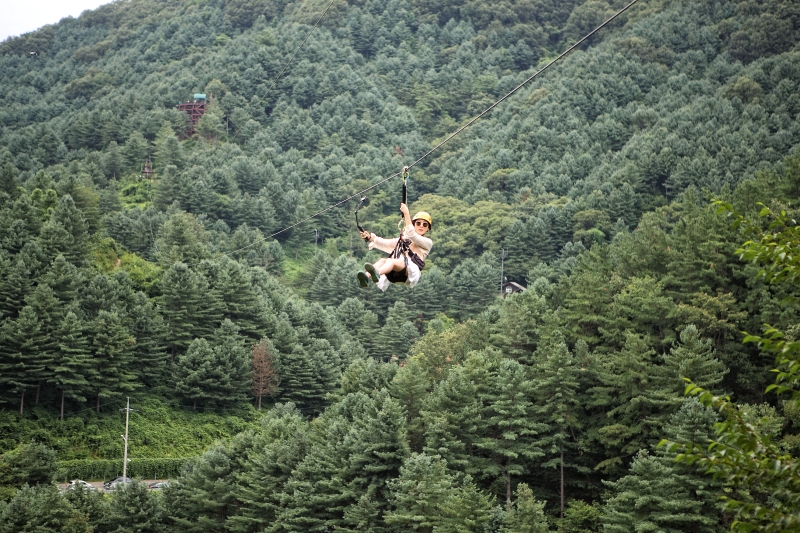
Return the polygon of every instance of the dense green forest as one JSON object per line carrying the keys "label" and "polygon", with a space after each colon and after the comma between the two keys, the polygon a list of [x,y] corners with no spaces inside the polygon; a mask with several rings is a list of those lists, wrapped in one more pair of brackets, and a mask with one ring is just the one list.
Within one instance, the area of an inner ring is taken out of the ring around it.
{"label": "dense green forest", "polygon": [[[769,392],[777,340],[743,343],[742,331],[758,335],[767,324],[798,339],[797,277],[763,275],[762,266],[772,260],[794,273],[792,249],[777,258],[740,249],[772,211],[791,228],[800,193],[800,4],[787,0],[642,0],[592,39],[413,169],[409,179],[409,207],[432,213],[434,246],[416,288],[360,289],[354,273],[376,258],[355,232],[353,201],[276,235],[281,230],[400,171],[628,3],[615,0],[335,0],[315,30],[327,0],[120,0],[0,44],[0,531],[356,532],[715,532],[737,527],[736,519],[769,531],[794,531],[798,521],[776,526],[757,506],[797,515],[795,481],[731,474],[707,457],[698,462],[722,475],[709,476],[676,450],[749,431],[787,466],[800,451],[800,407]],[[60,494],[53,481],[121,475],[125,397],[131,397],[130,470],[135,478],[172,477],[170,488],[156,494],[137,482],[106,495],[78,490]],[[382,236],[397,234],[400,178],[374,189],[359,216],[364,227]],[[200,92],[211,100],[192,137],[187,115],[175,107]],[[500,278],[527,286],[524,292],[500,299]],[[746,218],[740,226],[710,203],[715,198]],[[686,398],[684,377],[709,393]]]}

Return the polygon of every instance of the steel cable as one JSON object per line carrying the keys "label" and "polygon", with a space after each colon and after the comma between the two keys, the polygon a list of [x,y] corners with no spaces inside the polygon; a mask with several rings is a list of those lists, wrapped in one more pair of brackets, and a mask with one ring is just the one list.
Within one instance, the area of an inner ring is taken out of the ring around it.
{"label": "steel cable", "polygon": [[[410,169],[417,165],[455,137],[461,133],[500,104],[513,95],[590,38],[638,2],[640,0],[633,0],[605,21],[572,45],[536,72],[479,114],[471,119],[461,127],[405,168]],[[337,207],[377,187],[402,174],[401,170],[362,190],[276,232],[264,237],[259,241],[233,251],[225,253],[216,257],[221,257],[237,253],[292,229]]]}

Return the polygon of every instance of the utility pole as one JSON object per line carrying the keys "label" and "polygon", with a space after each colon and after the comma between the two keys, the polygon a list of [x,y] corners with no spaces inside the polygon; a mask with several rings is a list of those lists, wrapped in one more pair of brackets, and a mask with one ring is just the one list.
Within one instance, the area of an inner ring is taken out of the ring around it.
{"label": "utility pole", "polygon": [[501,266],[500,287],[500,296],[502,297],[503,293],[502,289],[504,277],[504,260],[507,256],[505,249],[503,247],[501,254]]}
{"label": "utility pole", "polygon": [[315,257],[317,253],[317,246],[319,234],[318,229],[314,229],[315,237],[315,255],[314,253]]}
{"label": "utility pole", "polygon": [[125,483],[126,475],[127,471],[127,467],[128,441],[129,419],[129,415],[132,410],[130,408],[130,399],[128,396],[127,401],[127,405],[125,409],[126,414],[125,429],[125,435],[121,436],[124,441],[123,471],[123,483]]}

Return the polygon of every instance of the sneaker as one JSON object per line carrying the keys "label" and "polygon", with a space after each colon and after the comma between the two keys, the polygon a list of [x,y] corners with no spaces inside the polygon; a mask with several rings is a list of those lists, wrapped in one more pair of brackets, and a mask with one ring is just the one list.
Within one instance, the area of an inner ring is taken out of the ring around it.
{"label": "sneaker", "polygon": [[371,279],[374,283],[378,283],[380,279],[380,277],[372,264],[367,263],[364,266],[365,271],[369,274]]}
{"label": "sneaker", "polygon": [[367,276],[364,272],[360,271],[357,273],[357,277],[359,282],[360,287],[365,288],[368,286],[368,280]]}

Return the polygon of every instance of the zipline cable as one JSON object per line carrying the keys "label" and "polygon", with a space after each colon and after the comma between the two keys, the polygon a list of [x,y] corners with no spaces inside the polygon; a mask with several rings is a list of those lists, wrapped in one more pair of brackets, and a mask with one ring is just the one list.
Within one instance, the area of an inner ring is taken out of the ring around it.
{"label": "zipline cable", "polygon": [[572,51],[639,1],[640,0],[633,0],[612,16],[547,64],[508,93],[494,103],[478,115],[473,118],[464,125],[411,164],[408,169],[412,168],[460,133],[468,128],[474,123],[522,88]]}
{"label": "zipline cable", "polygon": [[426,153],[399,172],[397,172],[370,186],[303,219],[263,238],[259,241],[233,251],[222,254],[218,257],[231,255],[267,240],[296,227],[349,201],[377,187],[402,174],[406,170],[412,168],[428,157],[452,139],[461,133],[492,110],[563,58],[638,2],[640,0],[633,0],[612,16],[572,45],[540,69],[478,115],[471,119],[460,128],[436,145]]}

